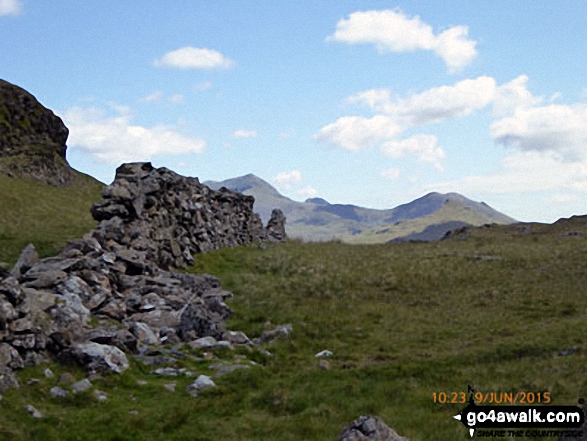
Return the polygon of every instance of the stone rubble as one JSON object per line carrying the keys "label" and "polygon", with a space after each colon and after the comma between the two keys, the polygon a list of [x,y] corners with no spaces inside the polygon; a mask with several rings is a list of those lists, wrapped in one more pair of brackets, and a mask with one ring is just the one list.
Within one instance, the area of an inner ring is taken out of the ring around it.
{"label": "stone rubble", "polygon": [[371,416],[361,416],[345,427],[339,436],[336,441],[409,441],[408,439],[400,436],[392,429],[389,427],[379,418]]}
{"label": "stone rubble", "polygon": [[[275,209],[266,229],[253,211],[254,198],[222,189],[215,191],[199,183],[197,178],[183,177],[165,168],[155,168],[149,163],[132,163],[119,166],[114,182],[103,189],[103,199],[92,207],[92,213],[99,225],[80,239],[71,240],[58,256],[40,259],[32,245],[26,246],[13,269],[0,271],[0,393],[18,384],[13,371],[54,359],[84,365],[91,373],[108,372],[121,373],[129,367],[128,353],[137,354],[137,359],[153,365],[162,364],[187,356],[179,351],[148,350],[164,343],[188,343],[195,348],[202,339],[215,342],[209,349],[232,349],[234,345],[253,345],[244,333],[226,331],[224,321],[232,312],[225,302],[232,294],[222,289],[217,278],[204,274],[182,274],[175,271],[193,263],[195,255],[224,247],[286,240],[283,213]],[[254,339],[255,345],[290,333],[292,325],[285,325]]]}

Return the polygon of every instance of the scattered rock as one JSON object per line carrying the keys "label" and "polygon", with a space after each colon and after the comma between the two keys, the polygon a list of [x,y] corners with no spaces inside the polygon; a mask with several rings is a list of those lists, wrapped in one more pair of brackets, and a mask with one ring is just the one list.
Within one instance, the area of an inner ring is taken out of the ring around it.
{"label": "scattered rock", "polygon": [[26,405],[24,408],[32,417],[36,419],[40,419],[44,418],[44,414],[31,405]]}
{"label": "scattered rock", "polygon": [[330,357],[334,354],[330,351],[328,350],[325,350],[321,351],[316,354],[315,355],[316,358],[326,357]]}
{"label": "scattered rock", "polygon": [[106,393],[97,389],[93,391],[93,395],[95,399],[101,402],[106,401],[108,397]]}
{"label": "scattered rock", "polygon": [[106,345],[90,342],[91,343],[74,344],[68,350],[61,352],[61,358],[67,361],[71,359],[83,366],[87,366],[89,369],[101,372],[106,372],[123,373],[129,366],[129,362],[125,354],[119,349],[113,346]]}
{"label": "scattered rock", "polygon": [[392,429],[385,424],[381,419],[370,416],[362,416],[352,422],[347,426],[345,428],[339,436],[336,441],[409,441],[408,439],[400,436]]}
{"label": "scattered rock", "polygon": [[166,368],[161,368],[151,371],[151,374],[165,376],[178,376],[180,372],[179,373],[179,369],[168,367],[164,367]]}
{"label": "scattered rock", "polygon": [[54,375],[53,371],[49,368],[48,368],[44,370],[44,374],[46,378],[53,378],[54,376]]}
{"label": "scattered rock", "polygon": [[175,392],[176,390],[176,383],[174,382],[170,383],[166,383],[164,384],[164,388],[170,392]]}
{"label": "scattered rock", "polygon": [[52,397],[57,398],[63,398],[67,397],[68,393],[63,389],[59,387],[54,387],[50,389],[50,393]]}
{"label": "scattered rock", "polygon": [[61,374],[58,379],[57,384],[70,384],[74,382],[74,378],[72,374],[68,372]]}
{"label": "scattered rock", "polygon": [[92,386],[91,382],[87,378],[85,379],[84,379],[74,383],[71,387],[72,390],[74,394],[77,394],[85,391],[91,388]]}
{"label": "scattered rock", "polygon": [[290,324],[285,324],[268,331],[263,331],[260,337],[253,340],[254,344],[260,344],[281,337],[287,337],[293,330],[293,326]]}
{"label": "scattered rock", "polygon": [[216,385],[213,380],[209,377],[204,375],[200,375],[194,382],[186,387],[186,389],[191,396],[196,396],[198,392],[211,388],[216,387]]}

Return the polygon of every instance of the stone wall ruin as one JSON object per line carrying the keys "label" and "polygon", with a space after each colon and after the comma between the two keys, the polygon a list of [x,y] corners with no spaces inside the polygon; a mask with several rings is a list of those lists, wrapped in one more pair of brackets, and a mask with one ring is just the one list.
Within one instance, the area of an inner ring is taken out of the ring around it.
{"label": "stone wall ruin", "polygon": [[92,207],[92,213],[99,226],[81,238],[70,241],[59,255],[39,260],[33,245],[27,246],[10,273],[0,274],[0,392],[18,384],[13,371],[28,365],[35,365],[54,356],[61,360],[77,362],[91,370],[120,372],[128,367],[127,353],[163,343],[190,342],[203,337],[250,342],[242,333],[227,332],[223,322],[232,312],[224,301],[233,295],[221,289],[218,279],[208,275],[184,274],[172,271],[193,263],[196,254],[221,248],[266,241],[285,241],[284,215],[275,209],[266,229],[253,211],[254,198],[224,189],[213,191],[194,178],[183,177],[165,168],[155,168],[149,163],[132,163],[119,166],[114,183],[104,188],[103,199]]}

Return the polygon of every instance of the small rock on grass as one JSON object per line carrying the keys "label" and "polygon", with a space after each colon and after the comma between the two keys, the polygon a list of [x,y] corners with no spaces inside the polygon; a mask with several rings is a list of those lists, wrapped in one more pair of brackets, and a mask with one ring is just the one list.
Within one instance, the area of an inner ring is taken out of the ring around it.
{"label": "small rock on grass", "polygon": [[44,374],[46,378],[52,378],[54,375],[53,371],[50,369],[48,368],[44,370]]}
{"label": "small rock on grass", "polygon": [[168,383],[164,384],[164,388],[170,392],[175,392],[176,388],[176,383],[174,382],[170,383]]}
{"label": "small rock on grass", "polygon": [[54,387],[50,389],[50,393],[52,397],[57,398],[63,398],[67,397],[68,393],[63,389],[59,387]]}
{"label": "small rock on grass", "polygon": [[198,392],[207,389],[211,388],[216,387],[216,385],[213,380],[209,377],[204,375],[200,375],[194,382],[186,387],[186,389],[192,396],[196,396]]}
{"label": "small rock on grass", "polygon": [[44,418],[44,416],[42,412],[41,412],[31,405],[27,405],[26,407],[25,405],[25,410],[27,410],[32,417],[38,419]]}
{"label": "small rock on grass", "polygon": [[107,399],[107,395],[105,392],[95,389],[97,390],[94,390],[93,394],[96,400],[101,401],[106,401]]}
{"label": "small rock on grass", "polygon": [[72,390],[75,394],[83,392],[91,388],[92,386],[91,382],[87,379],[83,379],[73,384],[71,387]]}

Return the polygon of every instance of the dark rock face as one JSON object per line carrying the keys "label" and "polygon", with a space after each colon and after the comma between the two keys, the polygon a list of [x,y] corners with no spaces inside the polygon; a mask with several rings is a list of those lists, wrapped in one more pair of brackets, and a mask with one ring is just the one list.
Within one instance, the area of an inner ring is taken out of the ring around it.
{"label": "dark rock face", "polygon": [[0,163],[0,172],[13,176],[24,176],[58,186],[66,185],[75,180],[75,175],[66,161],[66,142],[69,131],[58,116],[38,102],[36,98],[26,90],[0,79],[0,159],[8,158]]}
{"label": "dark rock face", "polygon": [[[254,198],[224,189],[214,192],[194,178],[186,178],[164,168],[155,169],[147,162],[119,166],[115,181],[103,191],[104,199],[92,207],[93,216],[101,223],[82,238],[70,241],[60,255],[39,260],[32,244],[24,249],[15,267],[0,278],[0,390],[17,385],[13,370],[42,362],[52,355],[65,362],[75,362],[95,371],[123,372],[129,365],[124,353],[140,350],[140,346],[182,341],[189,342],[205,336],[220,340],[231,333],[226,331],[224,321],[232,312],[224,301],[233,295],[221,289],[218,279],[208,275],[183,274],[170,271],[193,263],[195,254],[220,248],[265,241],[285,241],[285,218],[279,210],[275,210],[267,228],[263,228],[259,216],[253,212]],[[106,325],[103,319],[116,320],[120,326]]]}
{"label": "dark rock face", "polygon": [[409,440],[398,435],[394,430],[390,428],[382,421],[378,418],[370,416],[362,416],[348,424],[336,440],[338,441],[409,441]]}

